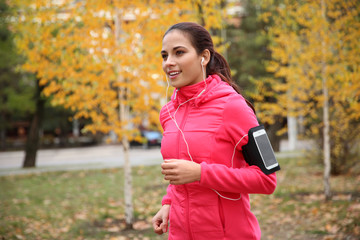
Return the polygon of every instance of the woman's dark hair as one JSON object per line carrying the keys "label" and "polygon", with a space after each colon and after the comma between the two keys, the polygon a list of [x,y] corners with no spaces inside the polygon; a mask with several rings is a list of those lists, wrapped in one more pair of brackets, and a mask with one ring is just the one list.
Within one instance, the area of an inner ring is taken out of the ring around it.
{"label": "woman's dark hair", "polygon": [[[209,32],[205,28],[200,25],[196,23],[190,22],[182,22],[171,26],[165,33],[164,37],[170,32],[174,30],[178,30],[189,36],[190,41],[196,50],[198,55],[202,54],[205,49],[208,49],[210,53],[210,60],[206,67],[207,78],[211,74],[216,74],[224,81],[234,88],[235,91],[240,94],[240,89],[236,83],[232,80],[231,75],[231,71],[229,66],[226,60],[222,55],[215,51],[212,39]],[[246,100],[247,103],[253,110],[255,113],[255,110],[251,103]]]}

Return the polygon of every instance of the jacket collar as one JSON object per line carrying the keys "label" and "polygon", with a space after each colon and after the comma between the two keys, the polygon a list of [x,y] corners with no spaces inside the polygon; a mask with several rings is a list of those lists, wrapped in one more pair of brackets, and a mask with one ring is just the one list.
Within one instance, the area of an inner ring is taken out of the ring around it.
{"label": "jacket collar", "polygon": [[193,105],[197,107],[200,103],[207,101],[209,98],[209,93],[213,90],[215,86],[222,82],[222,81],[218,75],[209,75],[209,77],[204,81],[191,85],[180,88],[174,90],[174,92],[172,96],[172,101],[175,107],[177,107],[181,104],[184,104],[187,100],[191,106],[192,105]]}

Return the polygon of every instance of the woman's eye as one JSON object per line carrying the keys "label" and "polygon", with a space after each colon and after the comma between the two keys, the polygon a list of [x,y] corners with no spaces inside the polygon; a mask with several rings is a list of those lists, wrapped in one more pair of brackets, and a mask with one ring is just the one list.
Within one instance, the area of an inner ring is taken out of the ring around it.
{"label": "woman's eye", "polygon": [[161,55],[163,60],[166,60],[167,56],[166,54],[163,54]]}
{"label": "woman's eye", "polygon": [[175,53],[178,55],[180,55],[184,53],[185,52],[180,50]]}

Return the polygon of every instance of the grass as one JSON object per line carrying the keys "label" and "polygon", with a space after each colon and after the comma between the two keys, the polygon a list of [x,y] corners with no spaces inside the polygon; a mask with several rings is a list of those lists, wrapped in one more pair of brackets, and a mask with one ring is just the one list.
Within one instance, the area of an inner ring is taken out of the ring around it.
{"label": "grass", "polygon": [[[121,230],[125,225],[124,220],[123,186],[123,169],[102,170],[46,173],[31,175],[2,177],[0,185],[1,190],[0,197],[1,204],[0,209],[0,235],[5,239],[107,239],[124,234]],[[150,167],[138,167],[133,169],[134,199],[134,214],[137,221],[135,225],[141,238],[155,239],[150,228],[151,217],[160,208],[160,200],[165,191],[166,183],[161,179],[159,165]],[[125,235],[138,234],[137,231],[125,232]]]}
{"label": "grass", "polygon": [[325,201],[325,197],[323,193],[323,182],[322,167],[313,162],[309,159],[296,158],[294,159],[279,159],[282,170],[277,173],[278,181],[278,185],[276,190],[273,195],[268,196],[262,195],[256,195],[252,196],[252,208],[259,220],[264,238],[262,239],[359,239],[360,235],[360,174],[331,177],[331,184],[333,196],[332,201]]}
{"label": "grass", "polygon": [[[92,170],[88,171],[62,172],[45,173],[17,176],[0,177],[0,239],[86,239],[90,240],[95,239],[123,240],[128,239],[167,239],[153,233],[151,225],[151,218],[159,209],[162,196],[166,190],[166,182],[162,179],[159,166],[133,167],[133,197],[135,221],[134,230],[125,230],[123,194],[123,169]],[[322,167],[304,158],[295,158],[291,159],[279,159],[282,169],[278,174],[278,187],[273,195],[251,195],[252,209],[259,221],[262,229],[263,239],[346,239],[351,240],[360,238],[360,179],[359,174],[331,177],[331,186],[334,193],[333,200],[326,202],[323,194]]]}

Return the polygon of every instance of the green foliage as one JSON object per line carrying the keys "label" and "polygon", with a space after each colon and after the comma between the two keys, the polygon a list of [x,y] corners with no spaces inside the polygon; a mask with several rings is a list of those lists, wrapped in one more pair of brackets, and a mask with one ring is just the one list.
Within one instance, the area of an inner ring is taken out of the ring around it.
{"label": "green foliage", "polygon": [[9,68],[10,68],[16,64],[18,58],[14,50],[15,50],[13,42],[12,35],[9,30],[8,27],[7,21],[9,17],[10,10],[5,0],[0,0],[0,69]]}
{"label": "green foliage", "polygon": [[[0,130],[3,133],[1,138],[2,148],[7,148],[12,146],[5,144],[6,131],[14,127],[11,125],[19,121],[26,122],[30,122],[32,115],[35,111],[35,102],[34,95],[36,88],[36,80],[35,75],[19,71],[18,66],[24,63],[24,57],[19,54],[14,43],[14,35],[9,29],[9,23],[10,17],[15,10],[10,8],[9,7],[4,0],[0,0]],[[69,131],[69,116],[72,116],[71,112],[63,110],[63,108],[59,107],[55,108],[49,105],[49,99],[47,99],[48,102],[46,106],[44,120],[45,123],[43,129],[45,131],[54,131],[54,129],[59,127],[64,131]]]}
{"label": "green foliage", "polygon": [[[278,130],[282,128],[284,124],[284,116],[272,112],[272,117],[270,122],[267,115],[262,114],[263,109],[258,105],[259,87],[258,83],[266,82],[264,80],[270,78],[274,75],[266,70],[266,61],[271,60],[271,55],[268,49],[269,42],[269,36],[263,33],[271,26],[271,22],[261,19],[262,9],[260,8],[262,1],[256,1],[246,1],[245,7],[246,11],[245,16],[241,18],[241,22],[240,26],[232,25],[228,26],[227,31],[227,40],[230,44],[227,53],[229,64],[232,70],[233,78],[242,90],[242,94],[253,103],[256,110],[258,118],[261,124],[265,124],[272,144],[275,151],[279,151],[281,135],[277,134]],[[261,93],[263,98],[262,103],[272,103],[277,100],[272,96]]]}
{"label": "green foliage", "polygon": [[15,46],[13,43],[13,35],[8,28],[8,22],[10,14],[10,10],[5,1],[1,0],[0,3],[0,129],[3,130],[12,122],[18,119],[26,117],[34,111],[34,103],[31,98],[33,89],[31,77],[27,76],[23,76],[16,71],[16,67],[21,61],[21,57],[16,52]]}
{"label": "green foliage", "polygon": [[229,25],[227,29],[227,39],[230,43],[227,53],[229,64],[231,66],[233,74],[233,78],[244,91],[245,95],[249,95],[254,91],[255,85],[253,82],[254,79],[258,80],[271,74],[266,71],[264,61],[270,57],[267,48],[268,41],[266,36],[262,34],[266,24],[259,19],[260,12],[256,1],[247,1],[246,8],[246,15],[241,20],[241,25],[238,27],[234,25]]}

